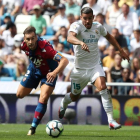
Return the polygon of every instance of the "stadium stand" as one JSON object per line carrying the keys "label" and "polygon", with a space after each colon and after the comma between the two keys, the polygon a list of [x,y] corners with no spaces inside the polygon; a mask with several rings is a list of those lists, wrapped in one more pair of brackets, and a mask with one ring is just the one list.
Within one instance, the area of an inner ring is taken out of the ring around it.
{"label": "stadium stand", "polygon": [[25,28],[29,26],[30,25],[31,15],[18,15],[15,20],[15,22],[17,29],[17,34],[22,34]]}
{"label": "stadium stand", "polygon": [[[24,29],[30,25],[31,15],[23,15],[21,14],[17,16],[15,20],[15,22],[17,29],[17,34],[23,34]],[[50,17],[47,15],[43,15],[44,19],[45,18],[47,25],[48,26],[50,26]]]}

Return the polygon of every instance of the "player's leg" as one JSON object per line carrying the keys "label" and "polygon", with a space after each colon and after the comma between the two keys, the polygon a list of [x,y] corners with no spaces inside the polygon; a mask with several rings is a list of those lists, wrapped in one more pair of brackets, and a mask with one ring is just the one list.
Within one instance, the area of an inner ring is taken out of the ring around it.
{"label": "player's leg", "polygon": [[65,96],[61,101],[58,113],[60,119],[62,119],[64,117],[66,109],[67,109],[68,104],[71,104],[69,103],[74,102],[78,100],[81,94],[82,93],[80,93],[76,95],[74,95],[74,94],[70,92],[70,93],[65,94]]}
{"label": "player's leg", "polygon": [[41,91],[38,104],[35,110],[35,112],[34,117],[32,122],[31,127],[29,130],[29,131],[27,135],[31,135],[35,134],[35,131],[37,127],[45,113],[47,109],[47,104],[48,100],[54,89],[56,82],[57,78],[55,78],[54,82],[50,83],[45,82],[47,81],[46,77],[44,78],[43,79],[42,77],[41,82],[42,87],[41,85]]}
{"label": "player's leg", "polygon": [[72,72],[71,77],[72,81],[71,79],[71,92],[66,94],[65,95],[65,96],[61,101],[59,110],[58,115],[59,113],[59,117],[61,120],[64,116],[66,109],[69,103],[70,104],[72,102],[77,101],[79,99],[81,92],[85,86],[86,86],[89,81],[89,79],[86,75],[85,72],[86,74],[85,70],[74,69]]}
{"label": "player's leg", "polygon": [[35,130],[40,122],[45,113],[47,109],[47,104],[48,100],[54,89],[54,87],[49,86],[45,84],[44,83],[41,87],[41,91],[39,101],[37,106],[35,112],[31,127],[27,135],[32,135],[33,131],[35,134]]}
{"label": "player's leg", "polygon": [[30,93],[32,89],[33,88],[27,88],[23,86],[20,84],[18,88],[16,96],[19,98],[22,98],[30,94]]}
{"label": "player's leg", "polygon": [[105,82],[105,77],[99,77],[95,80],[94,84],[99,91],[99,92],[101,96],[103,106],[107,114],[108,118],[108,120],[109,122],[113,120],[113,109],[111,97],[110,93],[108,91],[105,83],[106,81]]}
{"label": "player's leg", "polygon": [[36,78],[35,78],[31,75],[34,75],[34,73],[32,69],[29,68],[31,67],[29,67],[26,74],[25,75],[21,81],[19,86],[17,92],[16,96],[19,98],[22,98],[28,95],[29,95],[33,88],[36,88],[38,86],[40,79]]}
{"label": "player's leg", "polygon": [[112,102],[111,95],[107,89],[105,75],[102,68],[100,68],[100,66],[95,67],[98,68],[94,70],[95,74],[94,72],[94,78],[91,80],[94,80],[94,84],[99,91],[99,92],[101,96],[102,102],[104,109],[107,114],[109,125],[110,128],[114,129],[118,129],[122,126],[116,122],[113,118],[113,107]]}

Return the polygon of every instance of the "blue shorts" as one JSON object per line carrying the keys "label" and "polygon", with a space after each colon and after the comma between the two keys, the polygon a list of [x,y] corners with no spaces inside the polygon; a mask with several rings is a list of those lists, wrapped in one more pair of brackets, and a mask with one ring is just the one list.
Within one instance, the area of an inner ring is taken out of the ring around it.
{"label": "blue shorts", "polygon": [[42,76],[42,75],[39,69],[36,69],[32,67],[31,68],[30,64],[27,70],[27,72],[20,83],[21,85],[27,88],[37,88],[38,85],[41,81],[41,85],[45,84],[52,87],[55,87],[56,82],[57,78],[58,77],[55,78],[53,82],[49,83],[48,84],[46,76]]}

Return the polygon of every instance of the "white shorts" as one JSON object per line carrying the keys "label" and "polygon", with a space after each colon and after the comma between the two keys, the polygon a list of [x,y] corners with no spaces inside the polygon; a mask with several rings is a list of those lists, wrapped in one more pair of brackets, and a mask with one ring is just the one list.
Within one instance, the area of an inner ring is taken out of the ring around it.
{"label": "white shorts", "polygon": [[89,82],[93,83],[97,78],[102,76],[105,77],[105,74],[101,65],[99,64],[97,65],[96,66],[96,67],[92,69],[84,69],[74,68],[71,73],[71,92],[75,95],[79,94],[88,83]]}

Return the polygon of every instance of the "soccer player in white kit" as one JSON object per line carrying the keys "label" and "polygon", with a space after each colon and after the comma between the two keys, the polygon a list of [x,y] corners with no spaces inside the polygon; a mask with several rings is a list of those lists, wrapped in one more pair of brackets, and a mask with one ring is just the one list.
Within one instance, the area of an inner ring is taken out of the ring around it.
{"label": "soccer player in white kit", "polygon": [[129,62],[129,58],[122,49],[117,42],[106,30],[101,24],[97,22],[93,22],[94,17],[92,9],[88,7],[86,7],[81,10],[81,20],[78,21],[71,24],[67,40],[70,43],[74,45],[75,61],[74,68],[71,73],[71,93],[67,93],[63,99],[62,99],[59,110],[59,117],[61,120],[64,116],[66,109],[68,105],[69,104],[74,101],[77,101],[83,89],[87,84],[89,82],[90,82],[95,85],[97,89],[98,89],[101,96],[103,106],[107,114],[109,126],[110,129],[117,129],[121,128],[121,125],[116,122],[113,118],[113,109],[111,97],[106,85],[105,74],[101,65],[100,56],[99,54],[98,43],[100,36],[104,36],[108,41],[120,51],[120,55],[121,55],[123,59],[127,59]]}

